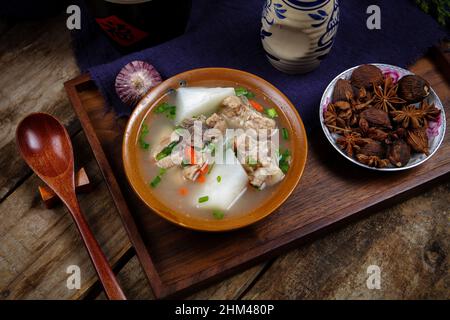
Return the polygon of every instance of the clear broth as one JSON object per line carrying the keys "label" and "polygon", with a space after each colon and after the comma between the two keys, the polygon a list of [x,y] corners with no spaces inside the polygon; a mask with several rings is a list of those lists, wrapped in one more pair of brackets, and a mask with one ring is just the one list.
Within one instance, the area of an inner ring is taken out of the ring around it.
{"label": "clear broth", "polygon": [[[150,144],[149,150],[138,148],[138,164],[141,177],[148,186],[149,190],[163,203],[172,210],[185,214],[185,215],[207,220],[216,220],[212,214],[211,209],[199,208],[195,206],[191,195],[196,194],[201,187],[200,183],[187,180],[182,176],[182,170],[179,166],[168,169],[161,179],[160,183],[154,188],[150,187],[150,182],[158,175],[159,169],[153,158],[152,147],[156,146],[165,137],[171,134],[175,127],[173,121],[169,119],[163,114],[156,114],[153,112],[148,112],[142,124],[146,124],[150,130],[144,141]],[[262,190],[258,190],[249,185],[246,190],[230,209],[224,212],[224,219],[246,214],[267,203],[278,190],[283,180],[275,185]],[[289,128],[283,116],[275,118],[277,126],[280,130],[279,144],[280,150],[291,149],[290,137],[286,141],[281,134],[281,128]],[[259,94],[253,100],[257,101],[265,108],[275,108],[279,114],[281,113],[277,107],[271,100]],[[220,82],[213,85],[203,84],[196,84],[196,86],[211,87],[240,87],[237,83]],[[165,101],[172,102],[170,95],[166,95],[158,104]],[[188,194],[183,196],[179,191],[182,187],[188,189]]]}

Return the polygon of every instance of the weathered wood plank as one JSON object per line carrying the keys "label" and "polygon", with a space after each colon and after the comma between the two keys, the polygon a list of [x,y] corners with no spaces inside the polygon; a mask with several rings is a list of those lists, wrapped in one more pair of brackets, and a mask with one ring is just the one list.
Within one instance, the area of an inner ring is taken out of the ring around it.
{"label": "weathered wood plank", "polygon": [[[450,215],[450,181],[436,187],[424,194],[388,209],[372,215],[303,246],[277,259],[265,273],[247,293],[243,299],[433,299],[450,299],[449,285],[450,281],[449,266],[449,235],[448,223]],[[369,290],[366,285],[367,269],[371,265],[378,265],[381,269],[381,290]]]}
{"label": "weathered wood plank", "polygon": [[186,298],[189,299],[212,299],[227,300],[232,299],[234,300],[240,298],[243,293],[252,285],[255,280],[263,271],[265,267],[268,262],[264,262],[253,267],[227,279],[211,286]]}
{"label": "weathered wood plank", "polygon": [[[262,271],[266,263],[262,263],[260,264],[198,292],[185,298],[190,299],[238,299],[244,291],[251,285],[253,281]],[[128,299],[140,300],[147,299],[154,299],[154,295],[152,293],[146,278],[135,255],[133,257],[120,271],[117,275],[119,280],[123,285],[123,289]],[[102,300],[106,299],[105,295],[103,292],[95,298]]]}
{"label": "weathered wood plank", "polygon": [[[0,204],[0,254],[0,299],[72,299],[82,297],[90,288],[97,278],[93,267],[70,215],[64,207],[60,206],[51,210],[46,209],[40,199],[36,188],[42,183],[34,174]],[[80,204],[97,239],[112,264],[116,263],[131,247],[107,188],[102,178],[83,134],[79,132],[74,140],[75,157],[79,167],[84,165],[93,185],[93,192],[79,196]],[[70,265],[78,265],[81,270],[81,290],[69,290],[66,286],[67,275],[66,268]]]}
{"label": "weathered wood plank", "polygon": [[73,131],[77,130],[74,114],[70,106],[62,84],[77,75],[79,71],[75,61],[71,46],[70,34],[65,25],[65,16],[60,16],[49,20],[19,23],[8,27],[6,23],[0,36],[0,69],[2,73],[0,80],[0,202],[31,173],[23,162],[18,156],[15,150],[14,137],[16,125],[27,113],[40,111],[48,112],[56,116]]}

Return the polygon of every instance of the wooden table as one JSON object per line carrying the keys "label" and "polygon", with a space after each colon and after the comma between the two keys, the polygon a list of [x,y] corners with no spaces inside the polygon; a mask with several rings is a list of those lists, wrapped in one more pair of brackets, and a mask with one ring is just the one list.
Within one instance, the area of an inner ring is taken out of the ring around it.
{"label": "wooden table", "polygon": [[[49,112],[63,121],[72,135],[78,165],[86,168],[94,187],[93,192],[79,196],[80,203],[97,238],[114,267],[128,299],[152,299],[152,293],[128,240],[110,196],[63,89],[63,82],[79,74],[70,45],[70,36],[65,27],[65,17],[61,16],[42,22],[29,22],[17,24],[0,21],[0,159],[0,299],[105,299],[96,275],[70,216],[63,206],[47,211],[38,197],[37,187],[42,184],[20,158],[15,148],[14,135],[16,125],[23,116],[34,111]],[[377,299],[450,298],[449,249],[450,180],[446,179],[424,193],[392,207],[372,214],[315,239],[279,257],[256,266],[201,291],[189,297],[195,299]],[[450,106],[450,88],[437,68],[428,58],[421,58],[412,69],[426,71],[426,78],[438,84],[437,91],[446,107]],[[381,290],[369,290],[366,285],[367,269],[371,264],[381,267]],[[69,290],[66,286],[67,275],[66,270],[69,265],[78,265],[81,270],[81,289]]]}

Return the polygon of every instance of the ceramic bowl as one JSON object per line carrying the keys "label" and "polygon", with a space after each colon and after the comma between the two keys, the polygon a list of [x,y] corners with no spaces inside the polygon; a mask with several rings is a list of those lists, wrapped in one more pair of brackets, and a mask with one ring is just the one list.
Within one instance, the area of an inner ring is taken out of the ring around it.
{"label": "ceramic bowl", "polygon": [[[151,90],[137,105],[128,122],[124,136],[122,153],[125,172],[131,186],[143,203],[163,218],[180,226],[195,230],[208,231],[227,231],[247,226],[260,220],[272,213],[287,199],[297,185],[302,175],[305,166],[307,154],[307,137],[302,121],[294,106],[282,92],[266,81],[252,74],[237,70],[222,68],[203,68],[185,72],[172,77]],[[206,220],[193,216],[189,216],[171,209],[164,203],[158,199],[141,176],[138,167],[138,133],[142,123],[148,113],[172,90],[182,86],[214,86],[215,81],[221,84],[236,87],[240,86],[245,87],[270,102],[277,107],[277,112],[287,127],[291,143],[292,164],[283,181],[275,187],[277,188],[267,200],[258,207],[249,212],[215,221]]]}
{"label": "ceramic bowl", "polygon": [[[359,66],[355,66],[343,72],[334,78],[324,91],[321,101],[319,113],[321,125],[325,135],[334,148],[343,156],[350,161],[357,165],[368,169],[380,171],[395,171],[406,170],[417,166],[423,163],[431,157],[436,152],[443,140],[445,134],[446,122],[444,108],[441,101],[433,89],[431,87],[431,93],[426,99],[429,103],[433,103],[441,112],[440,116],[436,122],[430,122],[427,131],[429,142],[429,155],[414,153],[407,165],[400,167],[396,167],[376,168],[368,166],[359,162],[355,159],[347,155],[344,151],[340,149],[336,142],[338,135],[329,130],[324,123],[324,114],[328,105],[332,99],[332,94],[337,80],[342,79],[350,79],[352,72]],[[370,63],[381,69],[384,75],[388,74],[397,82],[402,76],[414,74],[408,70],[392,65],[376,63]]]}

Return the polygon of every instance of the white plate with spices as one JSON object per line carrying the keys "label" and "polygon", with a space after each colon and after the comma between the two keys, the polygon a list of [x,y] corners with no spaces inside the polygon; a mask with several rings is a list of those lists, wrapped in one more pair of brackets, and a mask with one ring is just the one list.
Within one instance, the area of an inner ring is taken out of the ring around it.
{"label": "white plate with spices", "polygon": [[446,119],[443,106],[441,101],[435,92],[424,79],[403,68],[386,64],[373,63],[354,67],[343,72],[333,79],[324,92],[321,100],[319,114],[322,128],[327,139],[340,154],[352,162],[365,168],[381,171],[396,171],[409,169],[421,164],[431,157],[438,149],[444,138],[446,125]]}

